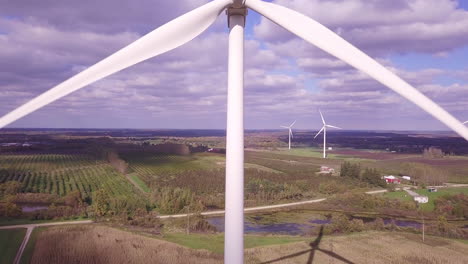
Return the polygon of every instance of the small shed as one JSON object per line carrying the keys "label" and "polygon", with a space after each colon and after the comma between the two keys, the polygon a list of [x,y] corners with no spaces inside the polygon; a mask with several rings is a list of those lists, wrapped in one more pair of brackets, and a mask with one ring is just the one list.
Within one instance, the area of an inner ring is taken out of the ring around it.
{"label": "small shed", "polygon": [[438,190],[438,189],[434,187],[430,187],[429,189],[428,187],[428,192],[437,192]]}
{"label": "small shed", "polygon": [[429,200],[427,196],[424,196],[420,195],[418,196],[414,196],[414,201],[416,201],[418,203],[428,203],[428,199]]}
{"label": "small shed", "polygon": [[336,171],[334,169],[326,166],[321,166],[320,169],[320,173],[328,173],[332,174]]}
{"label": "small shed", "polygon": [[402,179],[410,181],[411,179],[411,177],[409,176],[402,176]]}

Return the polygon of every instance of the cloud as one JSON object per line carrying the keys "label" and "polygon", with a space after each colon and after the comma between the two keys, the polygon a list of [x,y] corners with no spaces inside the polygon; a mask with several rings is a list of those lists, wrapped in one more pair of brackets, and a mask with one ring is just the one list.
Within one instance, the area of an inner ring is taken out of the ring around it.
{"label": "cloud", "polygon": [[[468,43],[468,11],[458,8],[457,2],[449,0],[400,0],[396,1],[376,0],[369,1],[361,0],[277,0],[272,2],[301,12],[330,28],[358,47],[374,55],[383,55],[394,53],[422,52],[436,54],[450,51]],[[256,35],[261,38],[273,43],[284,42],[296,37],[264,18],[260,22],[255,28]]]}
{"label": "cloud", "polygon": [[[254,36],[245,40],[245,116],[247,128],[277,128],[279,124],[287,124],[298,118],[297,128],[319,128],[318,108],[322,109],[330,121],[349,129],[407,128],[420,129],[444,128],[439,123],[393,92],[361,73],[262,19],[253,29]],[[0,1],[0,94],[0,114],[4,114],[37,95],[90,66],[166,22],[208,1],[143,1],[135,2],[126,0],[93,2],[89,1]],[[226,112],[228,38],[225,15],[221,15],[212,28],[182,47],[119,72],[65,97],[17,122],[12,126],[42,127],[224,128]],[[317,1],[281,0],[276,2],[307,13],[373,55],[386,66],[458,116],[463,116],[468,108],[467,97],[468,86],[464,81],[465,71],[452,71],[429,66],[418,70],[409,70],[396,66],[388,55],[406,52],[427,52],[431,54],[450,56],[452,48],[466,45],[466,12],[460,9],[451,1],[377,1],[339,0]],[[447,76],[457,79],[447,86],[438,81]]]}

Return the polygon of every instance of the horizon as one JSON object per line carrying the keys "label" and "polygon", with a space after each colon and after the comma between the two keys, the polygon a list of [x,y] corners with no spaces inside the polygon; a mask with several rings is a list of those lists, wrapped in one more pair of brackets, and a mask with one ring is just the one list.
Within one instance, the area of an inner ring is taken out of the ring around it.
{"label": "horizon", "polygon": [[[158,131],[188,131],[192,130],[199,131],[226,131],[226,129],[218,128],[211,128],[207,129],[199,128],[118,128],[106,127],[108,128],[88,127],[75,128],[71,127],[58,127],[54,128],[40,127],[9,127],[5,128],[2,128],[2,130],[33,130],[45,130],[43,131],[52,130],[114,130],[135,130]],[[380,129],[372,130],[364,129],[366,130],[352,129],[342,129],[338,130],[330,130],[326,133],[343,132],[401,132],[421,134],[426,133],[448,133],[456,135],[456,133],[450,130],[388,130]],[[267,128],[251,129],[247,128],[243,131],[248,132],[260,131],[275,132],[288,131],[285,129],[273,129]],[[314,131],[319,131],[320,129],[307,128],[295,129],[293,126],[293,131],[303,132]]]}

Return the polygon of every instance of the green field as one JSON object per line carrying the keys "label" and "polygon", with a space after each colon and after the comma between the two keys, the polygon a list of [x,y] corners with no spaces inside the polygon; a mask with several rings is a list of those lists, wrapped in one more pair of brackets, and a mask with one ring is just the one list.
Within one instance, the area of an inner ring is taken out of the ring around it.
{"label": "green field", "polygon": [[6,230],[0,230],[0,264],[8,264],[13,263],[13,261],[26,233],[26,229],[10,229]]}
{"label": "green field", "polygon": [[416,190],[417,193],[423,195],[428,196],[429,200],[429,202],[425,204],[420,204],[420,208],[425,211],[430,211],[434,210],[435,205],[434,204],[435,199],[442,196],[447,195],[453,195],[463,193],[467,195],[468,195],[468,188],[439,188],[437,192],[430,192],[426,189],[422,190]]}
{"label": "green field", "polygon": [[387,192],[383,194],[386,197],[394,199],[398,199],[406,201],[412,201],[414,200],[412,196],[411,196],[405,191],[397,191],[393,192]]}
{"label": "green field", "polygon": [[[418,189],[414,191],[421,195],[428,196],[430,202],[423,204],[419,204],[421,210],[426,211],[433,211],[435,207],[434,201],[439,197],[446,195],[452,195],[456,194],[463,193],[468,195],[468,188],[455,187],[457,188],[439,188],[437,192],[430,192],[426,189]],[[386,197],[400,199],[406,201],[413,201],[413,198],[407,192],[403,191],[397,191],[393,192],[389,192],[382,194]]]}
{"label": "green field", "polygon": [[0,183],[8,181],[19,181],[22,185],[22,191],[26,192],[54,194],[59,196],[63,196],[72,191],[78,190],[81,194],[83,198],[91,197],[92,192],[98,189],[104,189],[110,194],[114,196],[132,196],[135,194],[134,187],[124,176],[119,173],[109,164],[102,160],[96,160],[91,157],[85,155],[57,154],[36,154],[32,155],[0,155]]}
{"label": "green field", "polygon": [[[173,233],[165,234],[163,238],[164,240],[179,244],[190,248],[197,249],[205,249],[211,251],[215,253],[224,253],[224,235],[220,234],[195,234]],[[309,238],[294,236],[266,236],[248,235],[244,235],[244,248],[252,248],[262,246],[276,245],[302,241],[307,241]]]}
{"label": "green field", "polygon": [[144,192],[149,193],[151,191],[149,187],[139,178],[137,174],[133,173],[128,175],[126,176],[128,176],[141,188]]}

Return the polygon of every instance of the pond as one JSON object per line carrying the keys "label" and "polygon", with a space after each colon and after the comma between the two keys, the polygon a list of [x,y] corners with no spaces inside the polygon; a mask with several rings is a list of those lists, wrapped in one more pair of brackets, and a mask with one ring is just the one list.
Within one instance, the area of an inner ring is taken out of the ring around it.
{"label": "pond", "polygon": [[[289,223],[283,223],[261,224],[253,223],[246,220],[244,223],[244,233],[272,233],[290,235],[300,235],[306,233],[315,227],[307,224]],[[212,225],[220,232],[224,232],[224,217],[213,217],[211,218],[205,219]]]}
{"label": "pond", "polygon": [[[319,227],[321,225],[330,224],[332,220],[326,219],[311,219],[307,221],[308,222],[303,224],[297,223],[269,223],[265,224],[255,223],[246,219],[244,225],[244,232],[252,234],[253,233],[270,233],[290,235],[303,235],[308,233],[315,228]],[[418,222],[409,220],[396,220],[388,218],[383,219],[385,225],[389,225],[394,221],[395,225],[399,227],[409,227],[419,229],[422,227],[422,224]],[[215,227],[220,232],[224,232],[224,217],[212,217],[206,219],[209,223]],[[353,219],[361,219],[365,223],[373,222],[376,218],[356,217]],[[260,216],[255,216],[251,218],[258,221],[263,218]]]}
{"label": "pond", "polygon": [[48,209],[48,205],[46,204],[28,203],[19,203],[16,205],[21,206],[22,210],[23,213],[27,213],[41,210],[45,210]]}

